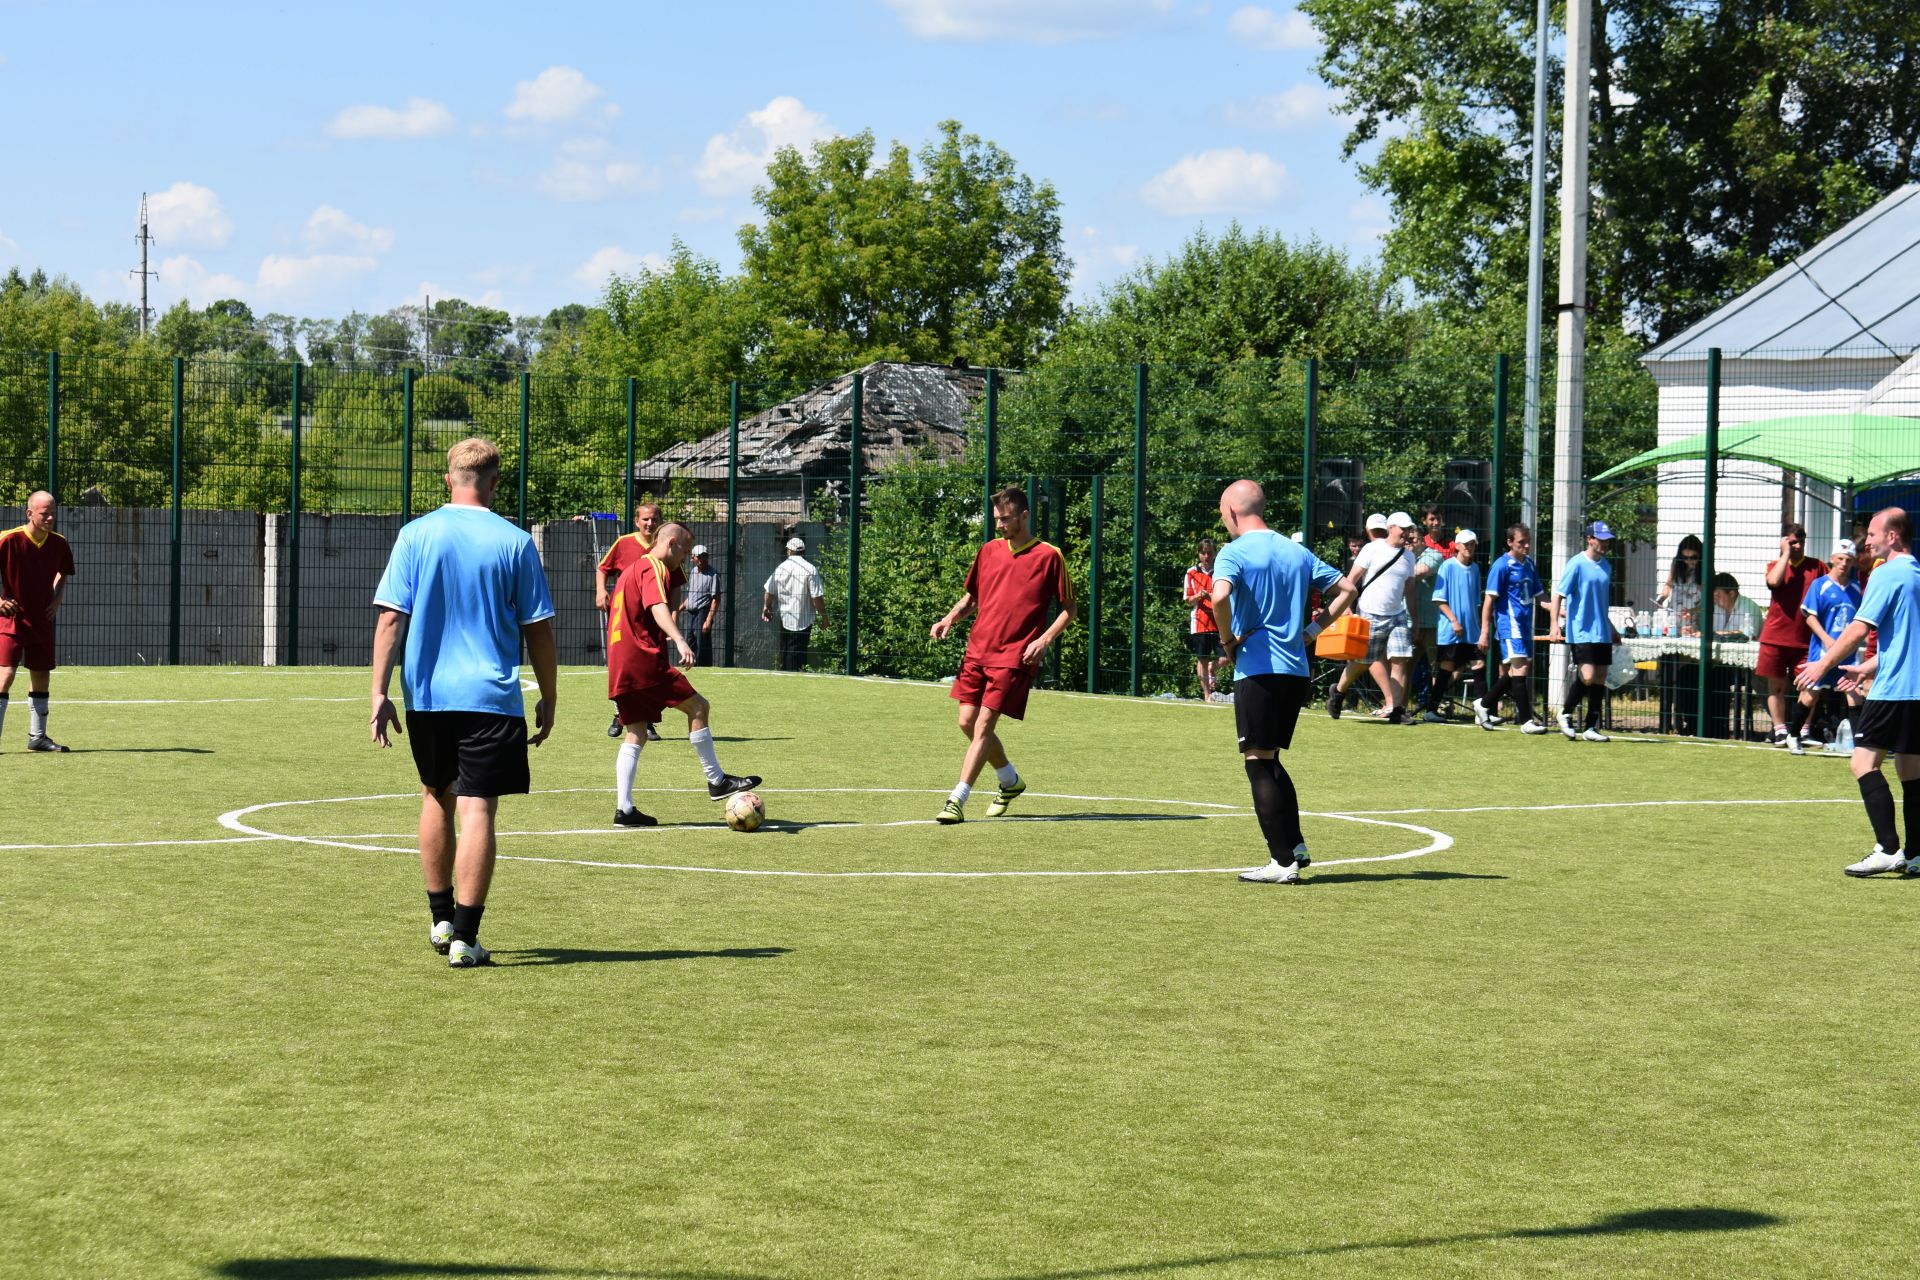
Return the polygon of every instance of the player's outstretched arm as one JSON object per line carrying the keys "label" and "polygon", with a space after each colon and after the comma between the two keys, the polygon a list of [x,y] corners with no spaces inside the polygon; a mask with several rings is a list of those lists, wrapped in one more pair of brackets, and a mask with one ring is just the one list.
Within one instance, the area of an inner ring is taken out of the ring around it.
{"label": "player's outstretched arm", "polygon": [[549,736],[554,725],[557,696],[557,652],[550,619],[542,619],[521,627],[529,661],[533,667],[540,694],[535,711],[535,731],[529,738],[529,745],[537,746]]}
{"label": "player's outstretched arm", "polygon": [[1827,649],[1819,661],[1804,665],[1795,677],[1795,684],[1802,689],[1813,688],[1832,670],[1853,654],[1864,641],[1869,628],[1865,621],[1856,619],[1850,623]]}
{"label": "player's outstretched arm", "polygon": [[370,729],[372,742],[383,748],[391,747],[389,730],[395,734],[403,733],[398,715],[388,693],[392,674],[404,650],[405,637],[409,620],[408,615],[392,609],[381,609],[377,617],[373,645],[372,680],[370,694]]}

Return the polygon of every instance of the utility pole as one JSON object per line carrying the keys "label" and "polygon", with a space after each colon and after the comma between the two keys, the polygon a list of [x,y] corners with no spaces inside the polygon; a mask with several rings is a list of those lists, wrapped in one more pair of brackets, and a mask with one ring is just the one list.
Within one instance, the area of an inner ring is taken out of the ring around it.
{"label": "utility pole", "polygon": [[[1588,164],[1592,22],[1592,0],[1567,0],[1565,100],[1564,104],[1557,391],[1553,519],[1555,554],[1551,568],[1556,571],[1585,549],[1582,530],[1583,502],[1584,357],[1587,301],[1587,240],[1590,199]],[[1550,706],[1560,706],[1568,675],[1567,646],[1559,646],[1552,655],[1549,694]]]}
{"label": "utility pole", "polygon": [[[1535,97],[1533,122],[1524,401],[1524,436],[1519,521],[1537,534],[1538,501],[1540,394],[1544,257],[1544,221],[1546,118],[1548,109],[1547,79],[1549,0],[1538,0],[1535,40]],[[1498,546],[1499,530],[1492,532]]]}
{"label": "utility pole", "polygon": [[147,194],[143,192],[140,205],[136,242],[140,249],[140,264],[138,268],[128,273],[139,277],[140,285],[139,334],[143,338],[147,335],[151,316],[148,294],[148,282],[150,278],[157,278],[157,273],[150,270],[148,249],[152,241],[149,229]]}

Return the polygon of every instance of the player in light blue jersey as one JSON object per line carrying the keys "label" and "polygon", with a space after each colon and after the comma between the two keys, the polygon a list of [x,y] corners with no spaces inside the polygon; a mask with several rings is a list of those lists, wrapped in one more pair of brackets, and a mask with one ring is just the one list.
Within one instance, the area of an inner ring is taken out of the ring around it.
{"label": "player in light blue jersey", "polygon": [[[527,748],[544,740],[552,729],[557,680],[556,651],[550,623],[554,610],[538,554],[530,536],[488,509],[499,481],[500,455],[494,444],[474,437],[448,450],[448,504],[402,527],[374,597],[378,614],[373,643],[371,738],[378,746],[390,747],[389,732],[402,732],[388,691],[392,673],[404,653],[405,729],[422,787],[419,845],[431,916],[430,943],[456,968],[474,967],[490,961],[477,936],[495,864],[495,821],[499,796],[529,791]],[[523,640],[539,686],[534,735],[528,735],[520,679],[520,659]]]}
{"label": "player in light blue jersey", "polygon": [[1898,836],[1892,794],[1880,765],[1892,753],[1903,794],[1903,808],[1909,838],[1920,835],[1920,568],[1912,553],[1912,519],[1900,508],[1886,508],[1872,516],[1866,535],[1869,555],[1885,558],[1872,573],[1856,616],[1818,659],[1803,666],[1794,681],[1802,689],[1815,688],[1861,646],[1870,628],[1878,633],[1875,679],[1859,717],[1851,765],[1877,842],[1869,856],[1845,868],[1846,875],[1860,877],[1911,870]]}
{"label": "player in light blue jersey", "polygon": [[1451,555],[1438,568],[1431,599],[1437,615],[1436,640],[1437,669],[1429,685],[1421,720],[1435,724],[1444,720],[1438,710],[1456,674],[1469,672],[1478,659],[1483,578],[1475,559],[1478,535],[1471,529],[1460,529],[1454,536]]}
{"label": "player in light blue jersey", "polygon": [[[1270,862],[1241,874],[1240,879],[1258,883],[1297,883],[1308,860],[1295,785],[1277,755],[1290,746],[1300,711],[1310,693],[1305,645],[1355,598],[1352,586],[1308,549],[1269,529],[1264,522],[1264,494],[1257,483],[1242,479],[1227,487],[1220,500],[1221,520],[1232,540],[1215,558],[1211,598],[1224,656],[1235,663],[1234,706],[1239,745]],[[1309,621],[1307,611],[1312,590],[1333,593],[1322,613]]]}
{"label": "player in light blue jersey", "polygon": [[1473,704],[1477,721],[1483,729],[1493,729],[1499,699],[1510,694],[1516,706],[1516,720],[1523,733],[1538,735],[1548,731],[1533,712],[1530,679],[1535,606],[1544,589],[1530,554],[1531,536],[1528,527],[1514,523],[1505,532],[1506,553],[1496,560],[1488,574],[1481,609],[1481,633],[1476,645],[1484,653],[1496,648],[1487,665],[1485,694]]}
{"label": "player in light blue jersey", "polygon": [[[1557,717],[1563,737],[1594,742],[1609,741],[1599,728],[1613,644],[1619,639],[1608,613],[1611,596],[1611,572],[1605,557],[1614,532],[1604,521],[1595,521],[1587,526],[1584,552],[1570,560],[1556,583],[1550,604],[1550,641],[1570,643],[1572,662],[1566,695]],[[1582,698],[1587,702],[1583,729],[1576,734],[1572,719]],[[1566,615],[1564,635],[1562,629],[1563,603]]]}
{"label": "player in light blue jersey", "polygon": [[[1810,633],[1806,662],[1817,662],[1855,616],[1862,602],[1862,591],[1851,579],[1856,547],[1851,540],[1840,539],[1828,561],[1828,571],[1808,586],[1800,608]],[[1817,686],[1801,690],[1796,702],[1788,708],[1787,743],[1790,754],[1805,755],[1804,728],[1817,712],[1824,692],[1837,684],[1838,673],[1831,673]],[[1845,694],[1850,715],[1859,705],[1861,695],[1850,689]]]}

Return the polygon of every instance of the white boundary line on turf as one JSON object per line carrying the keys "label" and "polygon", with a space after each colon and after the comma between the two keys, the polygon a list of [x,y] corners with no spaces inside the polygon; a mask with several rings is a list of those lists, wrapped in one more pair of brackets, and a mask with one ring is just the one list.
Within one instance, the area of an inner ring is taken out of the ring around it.
{"label": "white boundary line on turf", "polygon": [[1341,817],[1430,814],[1461,814],[1615,809],[1621,808],[1731,806],[1846,805],[1858,802],[1848,798],[1805,798],[1801,799],[1692,799],[1570,803],[1554,804],[1462,807],[1457,808],[1427,807],[1380,810],[1339,811]]}
{"label": "white boundary line on turf", "polygon": [[253,843],[279,838],[270,835],[215,838],[80,843],[74,844],[0,844],[0,851],[59,850],[215,845]]}
{"label": "white boundary line on turf", "polygon": [[[634,863],[502,854],[501,859],[605,869],[625,869],[707,874],[833,879],[886,878],[965,879],[1022,878],[1076,878],[1167,875],[1224,874],[1242,871],[1247,867],[1154,869],[966,871],[887,870],[875,871],[806,871]],[[361,843],[366,838],[298,836],[271,832],[247,824],[243,819],[259,811],[285,807],[415,798],[418,792],[366,796],[336,797],[261,803],[220,814],[220,825],[248,835],[317,846],[411,855],[418,849]],[[1302,817],[1322,817],[1407,830],[1429,838],[1421,848],[1392,854],[1316,861],[1318,867],[1412,859],[1453,847],[1451,835],[1414,824],[1358,815],[1303,813]],[[1232,809],[1212,802],[1118,797],[1054,796],[1029,792],[1035,798],[1059,798],[1116,803],[1142,803]],[[786,790],[868,794],[944,794],[936,789],[868,788],[795,789]],[[630,834],[727,830],[721,825],[636,828],[621,832],[594,829],[592,834]],[[933,825],[933,820],[919,819],[888,823],[811,823],[807,829]],[[1157,819],[1133,815],[1086,818],[1090,821],[1148,821]],[[1251,817],[1251,812],[1226,812],[1200,815],[1206,817]],[[558,794],[605,788],[567,788],[530,794]],[[524,835],[559,835],[567,832],[528,832]],[[1046,821],[1045,815],[1031,815],[1026,821]]]}
{"label": "white boundary line on turf", "polygon": [[200,705],[205,704],[301,702],[322,703],[342,703],[366,700],[364,698],[299,696],[295,697],[242,697],[185,699],[60,699],[61,707],[88,706]]}

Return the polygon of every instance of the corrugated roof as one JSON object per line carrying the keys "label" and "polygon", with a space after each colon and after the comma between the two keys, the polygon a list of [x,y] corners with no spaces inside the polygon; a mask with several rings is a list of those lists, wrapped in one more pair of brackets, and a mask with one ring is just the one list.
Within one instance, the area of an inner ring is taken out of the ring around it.
{"label": "corrugated roof", "polygon": [[1907,357],[1920,350],[1920,183],[1900,188],[1743,295],[1642,357],[1647,363],[1702,359],[1716,346],[1729,358],[1803,358],[1847,354]]}

